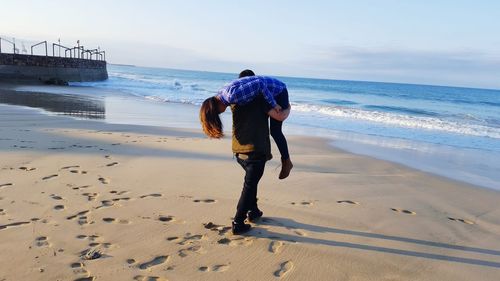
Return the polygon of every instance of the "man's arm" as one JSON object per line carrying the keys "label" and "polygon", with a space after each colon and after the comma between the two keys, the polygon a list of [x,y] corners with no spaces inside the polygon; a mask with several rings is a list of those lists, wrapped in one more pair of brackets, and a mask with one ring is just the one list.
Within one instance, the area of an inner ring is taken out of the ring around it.
{"label": "man's arm", "polygon": [[289,116],[291,108],[291,104],[287,109],[279,111],[279,112],[275,109],[274,108],[270,110],[269,110],[267,114],[272,118],[278,121],[284,121]]}

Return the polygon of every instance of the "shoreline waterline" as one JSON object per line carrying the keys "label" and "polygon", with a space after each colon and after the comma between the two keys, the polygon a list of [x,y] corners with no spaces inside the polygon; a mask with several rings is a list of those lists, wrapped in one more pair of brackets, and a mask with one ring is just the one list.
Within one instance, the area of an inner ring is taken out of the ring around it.
{"label": "shoreline waterline", "polygon": [[[309,136],[328,139],[333,147],[350,152],[396,163],[415,169],[462,182],[499,191],[498,185],[500,172],[499,168],[495,166],[497,157],[496,152],[483,152],[476,150],[458,149],[450,146],[410,141],[402,139],[367,136],[352,132],[343,132],[284,123],[284,131],[286,135]],[[65,102],[64,107],[68,110],[68,106],[76,106],[79,114],[50,111],[54,109],[39,107],[42,112],[51,115],[66,115],[77,118],[92,119],[112,124],[138,125],[193,129],[199,130],[198,107],[190,104],[176,103],[159,103],[146,100],[133,96],[96,89],[82,89],[70,86],[63,87],[43,86],[22,86],[16,89],[23,95],[31,95],[31,103],[36,92],[37,97],[44,105],[49,95],[53,100],[56,96]],[[231,112],[226,112],[222,116],[226,134],[230,134],[231,122]],[[88,118],[88,104],[95,104],[103,110],[96,115],[94,105],[92,115],[100,118]],[[36,108],[36,104],[25,105]],[[293,146],[291,150],[293,156]]]}

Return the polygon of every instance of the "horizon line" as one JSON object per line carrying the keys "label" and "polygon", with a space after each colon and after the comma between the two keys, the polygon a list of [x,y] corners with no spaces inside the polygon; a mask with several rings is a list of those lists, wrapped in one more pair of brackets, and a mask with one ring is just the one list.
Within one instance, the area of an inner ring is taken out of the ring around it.
{"label": "horizon line", "polygon": [[[491,91],[500,91],[500,88],[473,87],[469,86],[449,85],[434,84],[407,82],[381,81],[368,80],[344,79],[324,78],[314,77],[298,76],[294,76],[276,75],[268,74],[264,76],[271,76],[284,78],[301,79],[321,80],[336,81],[361,82],[359,83],[372,83],[395,84],[405,85],[426,86],[437,87],[452,88],[471,89]],[[227,72],[207,70],[195,69],[187,69],[170,67],[160,66],[151,66],[131,64],[121,63],[107,63],[111,65],[132,67],[155,68],[164,69],[185,71],[200,72],[206,72],[222,74],[238,74],[235,72]]]}

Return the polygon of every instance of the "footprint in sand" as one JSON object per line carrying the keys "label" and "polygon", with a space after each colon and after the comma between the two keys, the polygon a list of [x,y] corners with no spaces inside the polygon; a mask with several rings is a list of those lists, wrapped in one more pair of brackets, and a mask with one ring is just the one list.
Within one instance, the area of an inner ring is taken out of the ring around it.
{"label": "footprint in sand", "polygon": [[138,281],[167,281],[169,280],[162,277],[152,276],[148,276],[136,275],[133,280]]}
{"label": "footprint in sand", "polygon": [[[199,241],[206,238],[206,236],[204,235],[197,234],[193,235],[190,233],[186,233],[185,237],[177,240],[179,245],[183,245],[192,244],[195,242]],[[168,241],[168,238],[167,239]]]}
{"label": "footprint in sand", "polygon": [[397,212],[403,213],[407,214],[414,215],[417,213],[409,210],[402,209],[392,208],[391,209],[392,211]]}
{"label": "footprint in sand", "polygon": [[88,271],[84,268],[84,264],[80,262],[75,262],[70,265],[70,266],[72,269],[74,274],[80,275],[78,274],[87,275],[88,273]]}
{"label": "footprint in sand", "polygon": [[80,166],[78,165],[72,165],[70,166],[66,166],[61,168],[60,170],[72,169],[76,168],[80,168]]}
{"label": "footprint in sand", "polygon": [[53,194],[51,194],[50,197],[55,200],[62,200],[63,198],[63,197]]}
{"label": "footprint in sand", "polygon": [[104,218],[102,219],[104,222],[111,223],[116,221],[116,219],[114,218]]}
{"label": "footprint in sand", "polygon": [[117,162],[113,162],[111,163],[110,163],[105,166],[110,167],[120,164]]}
{"label": "footprint in sand", "polygon": [[77,213],[77,214],[70,216],[67,217],[67,220],[72,220],[80,216],[82,216],[88,213],[89,212],[90,212],[89,210],[85,210],[83,211]]}
{"label": "footprint in sand", "polygon": [[104,218],[102,220],[107,223],[113,223],[126,224],[130,224],[130,221],[126,219],[120,219],[118,220],[114,218],[108,217]]}
{"label": "footprint in sand", "polygon": [[112,247],[112,243],[110,243],[106,242],[106,243],[93,242],[88,244],[89,247],[100,247],[108,249],[108,248]]}
{"label": "footprint in sand", "polygon": [[0,184],[0,188],[1,188],[9,186],[13,186],[13,183],[6,183],[4,184]]}
{"label": "footprint in sand", "polygon": [[178,251],[178,255],[182,258],[186,257],[190,253],[192,253],[203,254],[207,252],[199,245],[195,245],[184,249],[182,249]]}
{"label": "footprint in sand", "polygon": [[[88,217],[84,215],[90,212],[89,210],[84,210],[86,211],[82,211],[74,215],[70,216],[65,219],[69,220],[73,220],[77,218],[78,219],[77,221],[79,225],[82,225],[89,224],[88,219]],[[92,221],[91,223],[93,223]]]}
{"label": "footprint in sand", "polygon": [[99,248],[89,248],[80,252],[80,257],[84,260],[94,260],[99,258],[103,255]]}
{"label": "footprint in sand", "polygon": [[108,207],[114,206],[114,202],[110,200],[102,200],[101,203],[101,205],[94,208],[97,209]]}
{"label": "footprint in sand", "polygon": [[230,245],[231,241],[231,239],[227,238],[226,236],[225,238],[220,239],[216,242],[219,244],[228,245]]}
{"label": "footprint in sand", "polygon": [[203,203],[213,203],[217,202],[216,200],[212,199],[197,199],[193,200],[193,202],[198,203],[202,202]]}
{"label": "footprint in sand", "polygon": [[140,270],[145,270],[155,266],[160,265],[168,261],[169,260],[169,256],[157,256],[150,261],[143,263],[138,266]]}
{"label": "footprint in sand", "polygon": [[56,205],[55,207],[54,205],[54,210],[59,210],[57,211],[61,210],[64,210],[65,208],[65,206],[63,205]]}
{"label": "footprint in sand", "polygon": [[0,208],[0,215],[5,215],[5,211],[4,213],[5,210]]}
{"label": "footprint in sand", "polygon": [[211,267],[206,266],[202,266],[198,268],[199,271],[204,272],[211,272],[209,271],[216,272],[222,272],[227,271],[230,267],[229,265],[223,264],[218,264],[220,265],[215,265]]}
{"label": "footprint in sand", "polygon": [[282,277],[286,274],[291,270],[293,269],[293,263],[290,261],[286,261],[281,264],[279,269],[276,271],[275,271],[274,275],[281,278]]}
{"label": "footprint in sand", "polygon": [[212,266],[212,271],[215,272],[223,272],[228,270],[229,269],[229,265],[223,264],[219,265],[216,265]]}
{"label": "footprint in sand", "polygon": [[75,174],[87,174],[87,171],[78,170],[76,169],[73,169],[71,170],[68,171]]}
{"label": "footprint in sand", "polygon": [[171,216],[161,216],[161,214],[158,218],[158,220],[164,222],[168,222],[175,221],[175,217]]}
{"label": "footprint in sand", "polygon": [[110,182],[110,180],[103,177],[99,177],[98,180],[103,184],[109,184]]}
{"label": "footprint in sand", "polygon": [[91,276],[87,277],[83,277],[75,279],[74,281],[94,281],[95,279],[95,277]]}
{"label": "footprint in sand", "polygon": [[46,180],[54,178],[60,176],[57,174],[52,174],[54,175],[50,175],[42,178],[42,180]]}
{"label": "footprint in sand", "polygon": [[50,246],[49,241],[48,243],[48,238],[44,236],[40,236],[35,239],[35,245],[38,247],[46,247]]}
{"label": "footprint in sand", "polygon": [[222,236],[228,232],[230,229],[231,231],[231,227],[229,226],[218,225],[211,222],[207,222],[209,223],[203,223],[204,228],[208,229],[212,231],[217,231],[218,233],[218,235]]}
{"label": "footprint in sand", "polygon": [[182,239],[176,236],[170,236],[172,237],[167,237],[166,240],[169,241],[177,242],[181,240]]}
{"label": "footprint in sand", "polygon": [[199,271],[206,272],[210,271],[210,268],[206,266],[201,266],[200,268],[199,266]]}
{"label": "footprint in sand", "polygon": [[459,222],[466,224],[472,225],[475,224],[474,222],[467,220],[459,218],[456,218],[448,217],[449,220]]}
{"label": "footprint in sand", "polygon": [[71,189],[76,190],[85,189],[91,187],[91,185],[75,186],[71,184],[67,184],[67,186],[73,188]]}
{"label": "footprint in sand", "polygon": [[129,197],[121,197],[119,198],[112,198],[111,200],[115,202],[122,201],[128,201],[132,199]]}
{"label": "footprint in sand", "polygon": [[278,253],[281,251],[281,247],[283,246],[283,242],[279,241],[272,241],[269,245],[269,252],[277,254]]}
{"label": "footprint in sand", "polygon": [[149,194],[140,196],[141,200],[142,198],[155,197],[161,197],[164,195],[157,193],[152,193],[154,194]]}
{"label": "footprint in sand", "polygon": [[[83,234],[79,235],[76,236],[77,239],[82,240],[86,239],[91,242],[93,242],[101,238],[99,237],[101,236],[96,235],[92,235],[88,236]],[[103,243],[104,244],[111,244],[109,243]],[[97,243],[97,244],[101,244],[101,243]],[[90,243],[93,244],[95,243]],[[93,247],[92,245],[91,247]]]}
{"label": "footprint in sand", "polygon": [[340,204],[343,203],[351,204],[358,205],[360,204],[360,203],[356,201],[348,200],[340,200],[336,202]]}
{"label": "footprint in sand", "polygon": [[313,202],[309,201],[302,201],[298,203],[296,202],[291,202],[290,204],[294,205],[298,205],[311,206],[313,205]]}
{"label": "footprint in sand", "polygon": [[88,237],[89,241],[97,241],[95,240],[100,238],[100,236],[99,236],[94,234],[89,236]]}
{"label": "footprint in sand", "polygon": [[95,240],[103,240],[97,235],[92,235],[88,236],[83,234],[81,234],[76,236],[76,238],[80,240],[87,240],[91,243],[88,244],[88,246],[94,249],[103,248],[109,249],[110,248],[114,245],[106,242],[98,241]]}
{"label": "footprint in sand", "polygon": [[0,225],[0,230],[5,229],[10,227],[14,227],[22,225],[28,224],[31,222],[26,222],[22,221],[24,222],[16,222],[8,224]]}
{"label": "footprint in sand", "polygon": [[79,225],[82,225],[89,224],[88,219],[88,217],[86,216],[81,216],[77,219],[79,220],[77,221]]}
{"label": "footprint in sand", "polygon": [[23,166],[18,168],[21,170],[28,171],[33,171],[37,169],[33,167],[31,167]]}
{"label": "footprint in sand", "polygon": [[130,191],[119,191],[113,190],[108,193],[119,195],[122,195],[127,193]]}
{"label": "footprint in sand", "polygon": [[254,242],[255,238],[251,237],[241,237],[229,238],[225,237],[225,238],[220,239],[216,242],[219,244],[233,246],[249,246]]}
{"label": "footprint in sand", "polygon": [[97,193],[93,193],[85,192],[87,193],[82,193],[83,196],[86,196],[88,201],[94,201],[95,199],[99,194]]}

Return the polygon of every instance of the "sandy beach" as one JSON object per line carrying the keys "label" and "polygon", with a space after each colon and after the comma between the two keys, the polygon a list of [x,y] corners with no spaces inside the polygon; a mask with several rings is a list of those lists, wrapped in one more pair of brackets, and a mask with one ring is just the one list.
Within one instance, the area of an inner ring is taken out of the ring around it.
{"label": "sandy beach", "polygon": [[230,136],[220,140],[208,140],[200,130],[131,125],[121,125],[43,114],[38,110],[0,104],[0,280],[141,280],[459,280],[498,280],[500,275],[500,192],[457,182],[387,162],[334,149],[325,140],[318,138],[293,137],[288,140],[295,167],[287,180],[279,181],[277,148],[273,147],[275,158],[269,162],[259,187],[259,205],[265,217],[253,225],[253,230],[243,236],[231,235],[229,227],[242,186],[243,171],[232,156]]}

